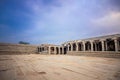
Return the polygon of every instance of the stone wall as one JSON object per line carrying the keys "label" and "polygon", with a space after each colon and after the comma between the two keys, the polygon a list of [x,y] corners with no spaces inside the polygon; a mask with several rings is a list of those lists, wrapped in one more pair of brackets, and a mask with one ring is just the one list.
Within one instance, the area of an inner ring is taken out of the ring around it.
{"label": "stone wall", "polygon": [[69,55],[82,56],[88,56],[95,57],[99,57],[112,58],[120,58],[120,52],[116,52],[112,51],[114,52],[110,51],[106,51],[104,52],[98,51],[94,52],[86,51],[85,52],[83,51],[79,52],[79,51],[74,52],[76,51],[72,52],[74,51],[70,51],[66,54]]}
{"label": "stone wall", "polygon": [[0,54],[27,54],[36,53],[37,51],[37,46],[30,45],[18,44],[14,44],[4,43],[0,43]]}

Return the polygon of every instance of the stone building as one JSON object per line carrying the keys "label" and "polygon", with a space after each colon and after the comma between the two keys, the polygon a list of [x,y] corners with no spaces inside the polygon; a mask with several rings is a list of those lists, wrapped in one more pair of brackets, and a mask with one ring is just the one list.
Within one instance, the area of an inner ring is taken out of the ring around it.
{"label": "stone building", "polygon": [[44,54],[60,54],[64,53],[63,50],[63,46],[51,44],[42,44],[37,47],[39,48],[37,48],[39,53]]}
{"label": "stone building", "polygon": [[97,37],[85,39],[70,41],[66,42],[61,45],[53,45],[49,44],[45,45],[47,44],[43,44],[39,46],[38,47],[38,52],[43,53],[41,52],[46,52],[48,54],[66,54],[70,52],[77,52],[75,51],[80,52],[100,52],[98,51],[103,52],[109,52],[107,51],[112,52],[120,52],[120,34],[113,34],[115,35],[110,35]]}

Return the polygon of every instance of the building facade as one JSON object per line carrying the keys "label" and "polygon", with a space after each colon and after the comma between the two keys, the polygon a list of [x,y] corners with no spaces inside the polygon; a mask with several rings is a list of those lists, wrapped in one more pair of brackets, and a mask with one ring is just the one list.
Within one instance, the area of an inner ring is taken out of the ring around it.
{"label": "building facade", "polygon": [[38,51],[39,53],[46,52],[48,54],[66,54],[70,52],[77,52],[75,51],[80,52],[88,52],[86,51],[91,52],[98,52],[96,51],[107,52],[109,51],[114,52],[120,52],[120,34],[113,34],[115,35],[110,35],[97,37],[85,39],[70,41],[66,42],[61,45],[53,45],[49,44],[45,45],[47,44],[43,44],[39,46],[38,47]]}

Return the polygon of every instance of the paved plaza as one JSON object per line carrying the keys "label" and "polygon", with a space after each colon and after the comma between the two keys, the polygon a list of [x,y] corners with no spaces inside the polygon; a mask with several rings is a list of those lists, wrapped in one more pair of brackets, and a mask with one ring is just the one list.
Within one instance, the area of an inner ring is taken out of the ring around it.
{"label": "paved plaza", "polygon": [[120,59],[110,58],[92,57],[79,56],[61,55],[43,55],[32,54],[28,55],[0,55],[0,80],[120,80]]}

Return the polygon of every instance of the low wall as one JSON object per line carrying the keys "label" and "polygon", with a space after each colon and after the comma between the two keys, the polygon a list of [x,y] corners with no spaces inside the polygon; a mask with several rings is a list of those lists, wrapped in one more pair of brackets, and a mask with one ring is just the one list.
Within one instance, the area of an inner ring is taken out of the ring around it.
{"label": "low wall", "polygon": [[95,51],[97,52],[89,52],[85,51],[87,52],[80,51],[82,52],[78,51],[73,51],[75,52],[70,51],[66,53],[68,54],[66,55],[70,55],[83,56],[87,56],[96,57],[100,57],[113,58],[120,58],[120,52],[112,52],[106,51],[108,52],[104,51],[106,52]]}
{"label": "low wall", "polygon": [[0,43],[0,54],[29,54],[37,52],[37,46],[30,45],[18,44],[14,44],[4,43]]}

